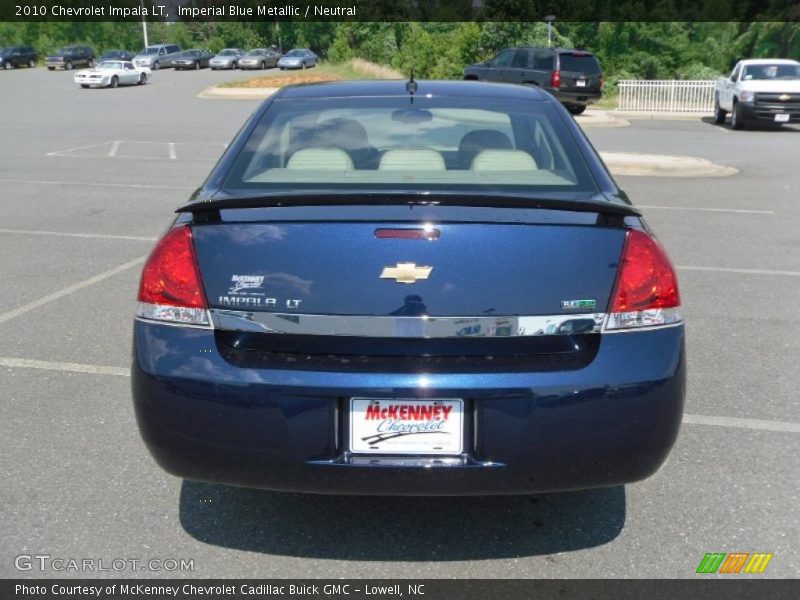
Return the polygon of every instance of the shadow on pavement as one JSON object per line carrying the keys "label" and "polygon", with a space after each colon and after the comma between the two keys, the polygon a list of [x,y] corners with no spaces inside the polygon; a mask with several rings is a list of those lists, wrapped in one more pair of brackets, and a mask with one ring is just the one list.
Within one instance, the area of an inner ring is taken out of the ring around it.
{"label": "shadow on pavement", "polygon": [[618,536],[625,523],[625,492],[622,486],[595,490],[534,496],[406,498],[402,497],[348,497],[279,493],[184,481],[180,498],[180,521],[186,532],[199,541],[219,546],[274,555],[359,561],[450,561],[531,556],[576,550],[605,544]]}

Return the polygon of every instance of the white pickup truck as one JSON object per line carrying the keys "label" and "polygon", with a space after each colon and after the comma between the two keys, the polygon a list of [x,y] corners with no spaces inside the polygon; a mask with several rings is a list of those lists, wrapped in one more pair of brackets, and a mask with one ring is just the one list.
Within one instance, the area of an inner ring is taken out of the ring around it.
{"label": "white pickup truck", "polygon": [[722,77],[717,81],[715,93],[715,123],[723,124],[729,112],[731,115],[731,125],[733,129],[744,129],[746,122],[757,122],[779,126],[788,123],[800,123],[800,62],[782,59],[751,59],[738,62],[729,77]]}

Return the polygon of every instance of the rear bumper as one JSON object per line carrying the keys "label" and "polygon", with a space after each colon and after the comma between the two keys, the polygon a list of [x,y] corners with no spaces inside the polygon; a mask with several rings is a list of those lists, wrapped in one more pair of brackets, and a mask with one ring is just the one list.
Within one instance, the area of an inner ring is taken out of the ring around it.
{"label": "rear bumper", "polygon": [[564,104],[580,106],[591,104],[600,100],[602,96],[602,92],[597,90],[589,91],[565,91],[548,87],[545,89],[555,96],[557,100]]}
{"label": "rear bumper", "polygon": [[[576,489],[623,484],[646,478],[659,468],[675,441],[681,421],[685,380],[684,335],[682,326],[632,333],[604,335],[596,358],[587,368],[571,371],[528,373],[433,374],[328,372],[241,368],[227,363],[218,352],[214,332],[135,321],[132,376],[133,400],[141,434],[154,459],[168,472],[189,479],[276,490],[345,494],[437,495],[513,494]],[[344,424],[345,399],[356,396],[385,398],[419,396],[464,398],[468,409],[466,454],[454,465],[400,466],[383,462],[360,464],[348,453]]]}

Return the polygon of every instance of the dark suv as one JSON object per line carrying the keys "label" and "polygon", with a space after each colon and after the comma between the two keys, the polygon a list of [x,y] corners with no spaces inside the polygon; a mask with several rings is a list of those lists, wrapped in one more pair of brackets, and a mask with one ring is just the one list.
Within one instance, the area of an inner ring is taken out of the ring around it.
{"label": "dark suv", "polygon": [[37,52],[31,46],[25,45],[18,45],[0,49],[0,68],[10,69],[22,66],[35,67],[38,60]]}
{"label": "dark suv", "polygon": [[464,69],[464,79],[532,85],[538,86],[553,94],[573,114],[580,114],[585,110],[587,105],[600,99],[602,94],[603,76],[599,62],[592,53],[581,50],[553,48],[518,47],[503,50],[488,62],[472,64]]}
{"label": "dark suv", "polygon": [[84,65],[91,67],[94,65],[95,53],[89,46],[79,46],[75,45],[62,48],[52,55],[46,57],[45,64],[50,71],[60,67],[69,70],[76,66],[80,66]]}

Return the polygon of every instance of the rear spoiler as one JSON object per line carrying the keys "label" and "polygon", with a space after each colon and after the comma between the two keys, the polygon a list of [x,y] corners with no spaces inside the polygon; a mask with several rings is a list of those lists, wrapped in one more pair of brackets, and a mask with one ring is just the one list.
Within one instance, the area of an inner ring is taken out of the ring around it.
{"label": "rear spoiler", "polygon": [[274,194],[255,196],[231,196],[191,202],[179,207],[176,213],[191,213],[207,220],[209,213],[216,213],[221,210],[230,209],[305,206],[403,205],[458,206],[541,209],[597,213],[602,215],[622,217],[629,216],[641,216],[640,212],[631,205],[602,199],[587,199],[575,200],[552,198],[540,198],[501,194],[452,194],[393,192],[379,193],[351,192],[341,193],[306,193]]}

